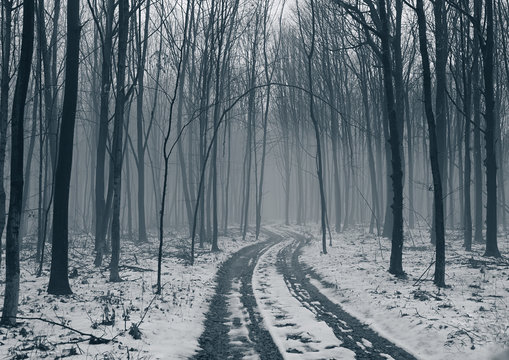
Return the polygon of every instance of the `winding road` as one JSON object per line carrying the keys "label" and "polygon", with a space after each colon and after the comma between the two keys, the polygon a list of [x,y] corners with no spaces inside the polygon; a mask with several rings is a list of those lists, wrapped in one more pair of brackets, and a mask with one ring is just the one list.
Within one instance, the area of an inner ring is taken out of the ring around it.
{"label": "winding road", "polygon": [[293,232],[277,233],[265,230],[268,240],[247,247],[237,252],[219,268],[215,294],[212,299],[205,321],[205,328],[199,340],[200,349],[193,359],[371,359],[416,359],[411,354],[392,343],[352,316],[324,295],[311,282],[316,281],[323,282],[318,275],[298,260],[300,253],[307,240],[304,236]]}

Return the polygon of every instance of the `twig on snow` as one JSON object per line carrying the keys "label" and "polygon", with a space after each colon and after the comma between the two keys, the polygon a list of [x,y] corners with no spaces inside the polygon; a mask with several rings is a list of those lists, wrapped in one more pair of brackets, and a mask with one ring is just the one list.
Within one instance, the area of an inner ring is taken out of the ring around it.
{"label": "twig on snow", "polygon": [[89,338],[90,344],[105,344],[110,342],[114,340],[118,335],[111,339],[105,338],[100,336],[96,336],[93,334],[84,332],[80,330],[76,329],[64,324],[56,322],[52,320],[39,317],[24,317],[16,316],[11,318],[22,320],[36,320],[61,327],[72,331]]}
{"label": "twig on snow", "polygon": [[431,267],[432,266],[435,264],[435,260],[430,263],[430,264],[426,269],[414,283],[413,286],[415,286],[421,282],[423,277],[428,271]]}

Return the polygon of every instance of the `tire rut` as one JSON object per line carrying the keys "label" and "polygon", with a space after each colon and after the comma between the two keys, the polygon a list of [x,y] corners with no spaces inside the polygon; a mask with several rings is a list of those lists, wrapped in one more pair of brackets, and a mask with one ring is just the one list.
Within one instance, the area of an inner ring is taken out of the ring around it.
{"label": "tire rut", "polygon": [[[209,310],[206,315],[205,328],[199,340],[200,349],[192,359],[242,359],[249,350],[254,351],[262,360],[283,359],[268,330],[264,327],[262,318],[258,310],[252,286],[252,280],[253,272],[259,257],[269,248],[277,243],[274,238],[264,242],[252,245],[240,250],[224,263],[218,271],[215,293],[211,301]],[[243,339],[243,345],[231,344],[229,333],[232,326],[239,326],[239,318],[231,319],[231,313],[229,309],[229,298],[233,292],[239,292],[240,303],[247,314],[247,321],[248,339]]]}
{"label": "tire rut", "polygon": [[305,237],[292,232],[289,234],[296,240],[278,252],[277,266],[284,278],[288,288],[292,295],[300,301],[302,305],[314,313],[319,320],[325,321],[333,331],[337,338],[343,342],[341,346],[354,351],[357,359],[387,359],[386,354],[395,359],[416,359],[413,355],[384,338],[369,327],[345,311],[337,304],[332,302],[315,287],[310,282],[307,275],[323,282],[321,278],[309,268],[302,265],[298,258],[306,241]]}

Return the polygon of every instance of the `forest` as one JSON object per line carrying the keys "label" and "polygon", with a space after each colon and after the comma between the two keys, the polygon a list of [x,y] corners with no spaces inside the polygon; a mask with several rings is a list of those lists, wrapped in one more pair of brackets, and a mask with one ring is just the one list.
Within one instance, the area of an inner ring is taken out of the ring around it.
{"label": "forest", "polygon": [[503,0],[1,0],[0,24],[0,305],[0,358],[5,359],[406,359],[509,359],[509,206],[505,176],[509,171],[509,1]]}

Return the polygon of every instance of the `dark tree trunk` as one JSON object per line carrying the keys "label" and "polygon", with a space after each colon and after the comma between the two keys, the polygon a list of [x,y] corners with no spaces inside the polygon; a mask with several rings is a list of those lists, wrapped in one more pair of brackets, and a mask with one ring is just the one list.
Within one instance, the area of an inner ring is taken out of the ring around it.
{"label": "dark tree trunk", "polygon": [[2,43],[2,66],[0,84],[0,265],[1,267],[2,249],[2,239],[6,218],[6,194],[4,182],[5,162],[7,138],[8,116],[9,95],[10,73],[10,59],[11,51],[12,4],[12,0],[2,0],[2,9],[3,17],[2,26],[4,29]]}
{"label": "dark tree trunk", "polygon": [[[482,164],[481,135],[481,93],[479,52],[480,54],[480,36],[474,36],[473,43],[473,62],[472,66],[473,96],[474,134],[474,141],[473,145],[474,157],[474,174],[475,186],[474,191],[475,195],[474,208],[475,206],[474,217],[474,241],[479,243],[483,242],[483,198],[482,189],[483,185]],[[474,18],[475,22],[474,27],[480,30],[481,23],[480,19],[482,10],[482,0],[474,0]]]}
{"label": "dark tree trunk", "polygon": [[15,325],[18,307],[20,276],[20,264],[19,253],[20,249],[19,236],[23,190],[23,165],[24,129],[23,125],[25,104],[31,69],[34,34],[34,0],[24,0],[23,5],[23,22],[21,50],[12,110],[11,127],[11,167],[9,208],[6,233],[6,278],[4,292],[4,302],[0,324],[7,325]]}
{"label": "dark tree trunk", "polygon": [[412,120],[412,116],[410,112],[409,99],[409,92],[410,90],[408,84],[407,84],[405,96],[405,100],[407,112],[406,114],[407,134],[407,150],[408,178],[408,209],[409,207],[408,225],[409,229],[414,229],[415,225],[414,193],[414,141],[413,137],[414,135],[412,127],[413,123]]}
{"label": "dark tree trunk", "polygon": [[[259,236],[261,225],[261,220],[262,216],[261,212],[262,208],[263,192],[263,187],[264,181],[267,140],[268,115],[270,103],[271,90],[270,85],[267,89],[267,95],[264,114],[263,123],[262,153],[259,185],[258,192],[258,196],[256,210],[256,238],[260,237]],[[267,68],[268,64],[267,58],[265,62],[266,72],[266,80],[268,84],[270,81]]]}
{"label": "dark tree trunk", "polygon": [[[438,0],[434,5],[435,27],[435,41],[436,63],[435,67],[436,77],[436,125],[437,143],[438,159],[441,178],[442,188],[446,188],[447,172],[447,151],[446,147],[447,121],[447,115],[446,72],[448,51],[447,19],[445,4],[442,0]],[[436,220],[434,212],[432,223],[431,243],[435,243],[435,236],[437,233],[435,230]]]}
{"label": "dark tree trunk", "polygon": [[54,1],[54,8],[53,31],[48,49],[45,21],[45,12],[46,8],[44,0],[40,0],[38,4],[37,15],[38,28],[37,28],[39,45],[42,58],[44,78],[44,98],[45,106],[46,136],[49,146],[49,156],[51,164],[52,174],[53,176],[56,166],[57,128],[57,109],[56,111],[58,88],[57,83],[56,62],[56,46],[59,14],[60,10],[60,0]]}
{"label": "dark tree trunk", "polygon": [[378,10],[381,21],[381,30],[380,37],[382,49],[382,58],[383,78],[386,104],[389,121],[390,143],[392,166],[392,190],[393,194],[392,213],[393,218],[391,256],[389,272],[397,276],[404,275],[402,263],[403,233],[403,183],[402,162],[400,150],[400,135],[398,132],[398,126],[396,113],[392,80],[392,70],[390,40],[389,19],[386,10],[386,5],[385,0],[378,0]]}
{"label": "dark tree trunk", "polygon": [[494,90],[494,25],[493,0],[485,0],[485,5],[484,9],[486,20],[486,40],[483,48],[484,72],[485,116],[486,126],[484,134],[486,154],[485,164],[486,168],[486,184],[487,194],[486,217],[486,250],[484,256],[488,256],[501,257],[498,247],[497,238],[497,167],[495,143],[496,129],[495,99]]}
{"label": "dark tree trunk", "polygon": [[111,248],[110,281],[115,282],[121,281],[118,268],[120,253],[120,211],[121,189],[122,159],[123,152],[122,142],[125,100],[125,70],[126,64],[127,42],[129,27],[129,5],[128,0],[119,0],[118,50],[117,81],[116,85],[117,91],[117,97],[115,105],[114,124],[113,134],[111,166],[113,169],[113,192],[112,213],[111,236]]}
{"label": "dark tree trunk", "polygon": [[[304,184],[305,177],[301,176],[297,176],[297,213],[296,219],[297,225],[301,225],[305,223],[306,219],[305,204],[305,182]],[[301,154],[301,150],[299,145],[303,137],[301,137],[301,132],[299,131],[298,124],[295,124],[295,141],[296,155],[297,171],[303,171],[303,164]],[[287,171],[287,181],[288,185],[291,185],[290,172],[291,171]],[[287,191],[288,194],[287,199],[289,205],[290,187],[288,186]],[[291,162],[288,156],[288,169],[292,169],[290,167]]]}
{"label": "dark tree trunk", "polygon": [[[338,118],[336,109],[331,106],[330,111],[330,130],[332,153],[333,180],[332,178],[334,189],[335,226],[335,230],[338,234],[341,230],[341,192],[340,183],[339,160],[338,152],[339,148],[339,133]],[[331,61],[328,53],[329,49],[323,49],[324,54],[323,59],[323,68],[326,75],[326,84],[331,105],[336,103],[336,97],[332,80],[333,76],[331,69]]]}
{"label": "dark tree trunk", "polygon": [[313,85],[312,69],[315,46],[315,13],[313,0],[311,0],[311,19],[312,23],[311,42],[309,52],[307,52],[307,76],[309,91],[309,112],[313,126],[316,144],[316,155],[317,153],[316,164],[317,174],[319,185],[320,197],[321,221],[322,243],[322,250],[323,254],[327,254],[327,245],[326,241],[327,229],[327,208],[326,203],[324,182],[323,167],[320,132],[319,124],[315,112]]}
{"label": "dark tree trunk", "polygon": [[464,175],[464,209],[465,207],[464,216],[464,246],[467,251],[471,251],[472,241],[472,227],[471,204],[470,192],[471,174],[470,140],[471,135],[470,132],[470,118],[469,116],[470,110],[466,108],[470,105],[464,105],[464,112],[466,117],[465,124],[465,142]]}
{"label": "dark tree trunk", "polygon": [[[383,105],[383,114],[382,116],[384,139],[386,142],[384,146],[386,174],[385,178],[386,182],[385,181],[386,198],[384,216],[384,224],[383,229],[382,236],[388,238],[392,237],[394,220],[393,215],[392,205],[392,200],[394,197],[392,182],[392,157],[390,141],[391,141],[389,126],[389,114],[386,105]],[[386,94],[384,93],[383,97],[384,99],[384,103],[387,103]]]}
{"label": "dark tree trunk", "polygon": [[[372,145],[372,134],[370,114],[367,91],[365,83],[361,84],[364,109],[365,111],[366,126],[367,136],[368,160],[369,169],[370,175],[370,180],[372,199],[371,209],[372,213],[372,217],[376,225],[378,236],[380,233],[380,224],[378,211],[379,207],[378,202],[378,192],[376,180],[376,175],[374,159]],[[370,227],[370,232],[373,232],[372,225]],[[365,77],[364,81],[368,80]]]}
{"label": "dark tree trunk", "polygon": [[61,121],[57,163],[55,175],[53,217],[52,256],[50,278],[48,288],[48,293],[56,295],[64,295],[71,294],[68,278],[68,222],[69,190],[71,177],[74,131],[76,112],[79,70],[79,45],[81,25],[79,18],[79,0],[68,0],[67,5],[67,43],[65,83],[65,88]]}
{"label": "dark tree trunk", "polygon": [[37,86],[39,79],[38,79],[40,74],[36,74],[34,82],[34,94],[32,112],[32,120],[30,137],[29,146],[26,158],[25,169],[24,173],[25,175],[25,179],[23,193],[22,212],[22,216],[20,228],[20,236],[21,240],[26,235],[28,224],[28,219],[29,217],[27,213],[28,211],[27,207],[28,201],[30,197],[31,169],[32,161],[35,148],[35,140],[37,136],[36,132],[37,130],[37,111],[39,99],[39,92]]}
{"label": "dark tree trunk", "polygon": [[[211,251],[219,251],[218,242],[218,213],[217,176],[218,178],[217,169],[217,153],[218,144],[217,140],[214,140],[212,152],[212,164],[211,162],[212,179],[211,183],[212,189],[212,244]],[[219,72],[220,66],[218,62],[217,66],[216,79],[216,104],[214,108],[214,114],[213,119],[214,129],[216,128],[218,123],[219,117],[219,112],[221,104],[221,95],[222,89],[220,89],[220,85]]]}
{"label": "dark tree trunk", "polygon": [[[470,69],[470,64],[468,54],[469,35],[462,35],[462,46],[463,50],[462,63],[463,99],[463,113],[465,125],[464,130],[464,171],[463,178],[464,216],[463,220],[464,232],[464,243],[463,245],[467,251],[471,251],[472,241],[472,225],[471,202],[471,157],[470,153],[471,139],[471,102],[472,98],[471,94],[472,80]],[[464,23],[462,21],[462,34],[470,34],[469,20]],[[465,45],[464,40],[466,36],[467,43]],[[468,9],[469,0],[466,4]]]}
{"label": "dark tree trunk", "polygon": [[143,120],[144,90],[145,82],[144,78],[146,58],[148,42],[148,36],[150,17],[150,0],[147,0],[145,8],[145,20],[143,44],[141,40],[139,43],[142,48],[139,54],[138,63],[138,77],[137,112],[137,144],[138,196],[138,242],[147,242],[146,220],[145,211],[145,140],[144,142],[145,135],[143,129]]}
{"label": "dark tree trunk", "polygon": [[[430,145],[429,150],[433,181],[434,191],[435,242],[436,244],[436,256],[434,282],[438,287],[445,287],[445,245],[444,222],[444,214],[442,192],[442,182],[441,177],[435,120],[432,105],[432,94],[431,75],[428,51],[427,48],[426,20],[423,3],[423,0],[417,0],[416,9],[418,18],[420,51],[421,53],[423,73],[423,88],[425,100],[425,109],[428,128]],[[434,6],[443,6],[442,0],[437,0]]]}
{"label": "dark tree trunk", "polygon": [[[186,166],[183,148],[182,140],[177,142],[177,149],[181,175],[182,179],[182,187],[185,204],[189,234],[191,234],[192,230],[193,213],[190,192],[189,180],[188,173]],[[179,134],[182,130],[182,124],[184,97],[184,87],[186,79],[186,67],[189,54],[187,47],[185,50],[182,73],[178,92],[177,117],[176,130]],[[161,52],[158,53],[158,62],[160,65],[160,56]],[[159,67],[157,76],[159,77],[160,67]]]}
{"label": "dark tree trunk", "polygon": [[226,183],[224,191],[224,197],[225,195],[224,203],[225,203],[223,215],[223,222],[224,234],[227,235],[228,226],[229,204],[230,181],[231,165],[231,122],[227,120],[227,126],[226,124],[228,136],[228,149],[227,162],[226,179]]}
{"label": "dark tree trunk", "polygon": [[[169,159],[171,152],[168,148],[172,127],[173,117],[173,112],[179,86],[180,77],[182,72],[184,57],[185,45],[187,41],[187,33],[189,22],[189,15],[192,10],[195,2],[192,0],[187,2],[185,16],[183,45],[181,45],[180,50],[174,88],[172,96],[170,100],[168,123],[166,131],[164,135],[163,149],[164,167],[164,177],[162,189],[159,216],[159,237],[157,267],[157,276],[156,293],[161,295],[162,289],[162,269],[163,247],[163,234],[164,226],[165,204],[167,189]],[[194,225],[192,233],[191,256],[191,265],[194,260],[194,242],[196,219],[196,213],[195,211]]]}
{"label": "dark tree trunk", "polygon": [[[245,159],[244,190],[243,198],[244,196],[243,209],[243,219],[242,234],[244,240],[245,238],[249,224],[249,211],[251,187],[251,178],[252,156],[252,141],[253,136],[252,134],[254,126],[255,108],[255,91],[252,91],[249,96],[248,101],[248,112],[247,135],[244,161]],[[250,87],[254,87],[255,83],[255,63],[253,63],[252,74],[251,73]]]}
{"label": "dark tree trunk", "polygon": [[96,209],[96,216],[95,247],[96,253],[95,266],[101,266],[105,248],[105,241],[107,230],[108,218],[105,197],[105,171],[106,145],[108,136],[109,108],[109,102],[111,83],[110,76],[112,57],[112,34],[114,10],[114,0],[107,0],[106,13],[106,24],[103,39],[101,74],[101,87],[100,92],[101,96],[100,105],[99,125],[96,160],[96,181],[95,185]]}

